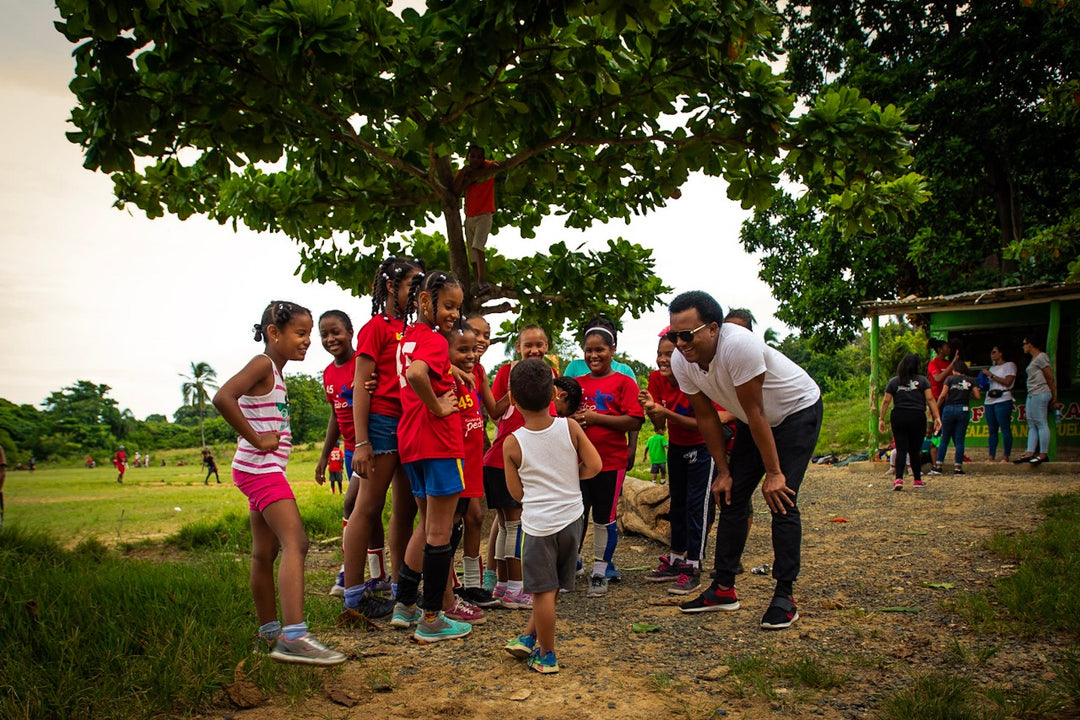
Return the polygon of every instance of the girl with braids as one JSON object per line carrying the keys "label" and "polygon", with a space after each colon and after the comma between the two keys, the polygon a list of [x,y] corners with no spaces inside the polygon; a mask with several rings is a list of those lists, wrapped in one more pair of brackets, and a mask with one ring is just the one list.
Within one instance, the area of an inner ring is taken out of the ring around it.
{"label": "girl with braids", "polygon": [[[289,302],[273,301],[266,307],[259,323],[254,326],[256,341],[265,340],[264,352],[254,357],[242,370],[223,384],[212,401],[222,416],[240,435],[232,466],[234,483],[248,497],[253,540],[250,579],[258,621],[260,640],[271,647],[270,656],[278,661],[326,666],[344,663],[346,656],[323,645],[308,633],[303,613],[304,563],[309,545],[294,496],[284,473],[291,449],[291,438],[288,396],[281,370],[288,360],[303,360],[311,342],[312,318],[309,310]],[[274,563],[280,551],[277,592],[280,597],[282,622],[278,621],[274,582]]]}
{"label": "girl with braids", "polygon": [[608,319],[599,317],[589,320],[583,333],[584,358],[590,372],[577,378],[582,388],[583,402],[575,417],[603,460],[602,471],[593,478],[580,481],[586,515],[592,510],[593,528],[594,562],[587,597],[598,597],[607,593],[609,580],[608,573],[618,539],[616,523],[616,507],[628,461],[628,433],[636,434],[643,422],[644,412],[638,399],[639,391],[637,383],[611,367],[616,347],[616,329]]}
{"label": "girl with braids", "polygon": [[[417,511],[398,457],[397,428],[402,413],[397,377],[396,352],[404,331],[404,317],[411,281],[422,269],[418,262],[389,257],[378,268],[372,287],[372,318],[360,330],[357,339],[353,388],[364,388],[375,375],[374,392],[361,391],[355,394],[352,408],[355,437],[355,448],[348,466],[356,479],[357,499],[351,509],[344,539],[344,608],[338,624],[351,625],[389,616],[393,610],[393,601],[379,595],[387,590],[382,517],[388,487],[394,486],[389,532],[392,569],[391,577],[396,578]],[[364,583],[365,558],[371,581]]]}
{"label": "girl with braids", "polygon": [[[464,457],[463,430],[446,336],[457,321],[464,294],[459,280],[441,270],[414,276],[405,315],[406,323],[416,313],[416,323],[408,324],[397,354],[402,410],[398,433],[401,460],[419,509],[420,520],[409,542],[399,574],[397,601],[390,624],[401,629],[417,624],[413,637],[422,644],[461,637],[471,632],[471,624],[447,618],[441,610],[453,558],[452,525],[460,494],[464,489],[463,467]],[[417,602],[421,571],[425,590],[418,609]]]}

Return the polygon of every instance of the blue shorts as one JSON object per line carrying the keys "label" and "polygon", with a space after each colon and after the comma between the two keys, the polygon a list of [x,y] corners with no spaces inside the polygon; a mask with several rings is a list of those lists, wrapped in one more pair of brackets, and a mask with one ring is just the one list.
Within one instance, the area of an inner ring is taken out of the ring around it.
{"label": "blue shorts", "polygon": [[398,442],[397,433],[399,418],[377,414],[369,415],[368,436],[372,446],[373,453],[377,455],[398,452]]}
{"label": "blue shorts", "polygon": [[344,453],[344,473],[346,476],[350,476],[352,472],[352,460],[354,451],[350,450],[346,450]]}
{"label": "blue shorts", "polygon": [[439,497],[452,495],[461,493],[464,489],[464,479],[463,460],[450,458],[436,458],[403,463],[404,469],[408,477],[412,493],[416,498],[424,498],[430,496]]}

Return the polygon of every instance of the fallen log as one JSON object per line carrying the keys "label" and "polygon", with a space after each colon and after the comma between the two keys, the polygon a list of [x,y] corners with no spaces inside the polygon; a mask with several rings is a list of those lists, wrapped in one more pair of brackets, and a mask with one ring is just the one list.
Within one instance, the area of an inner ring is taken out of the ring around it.
{"label": "fallen log", "polygon": [[628,476],[623,481],[622,493],[618,503],[618,525],[622,533],[633,533],[645,536],[666,544],[670,543],[670,525],[669,521],[670,495],[668,486],[656,484]]}

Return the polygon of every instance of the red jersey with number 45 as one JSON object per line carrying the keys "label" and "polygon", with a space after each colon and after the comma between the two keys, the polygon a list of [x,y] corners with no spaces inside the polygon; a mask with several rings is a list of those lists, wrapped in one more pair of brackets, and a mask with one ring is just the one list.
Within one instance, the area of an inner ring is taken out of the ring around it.
{"label": "red jersey with number 45", "polygon": [[[576,378],[583,390],[582,407],[600,414],[617,416],[626,415],[643,419],[644,413],[638,399],[638,387],[636,382],[619,372],[612,372],[609,376],[599,377],[589,374]],[[585,429],[585,433],[596,448],[602,460],[602,471],[625,469],[628,458],[627,433],[604,426],[590,424]]]}
{"label": "red jersey with number 45", "polygon": [[481,402],[477,388],[470,388],[460,383],[456,383],[459,411],[463,428],[464,466],[464,490],[460,496],[464,498],[483,497],[484,421],[481,411]]}
{"label": "red jersey with number 45", "polygon": [[355,442],[355,432],[353,414],[353,385],[355,378],[355,356],[339,367],[333,362],[324,369],[323,376],[324,389],[327,400],[332,406],[341,437],[346,451],[353,451]]}
{"label": "red jersey with number 45", "polygon": [[365,355],[375,362],[376,387],[370,401],[370,413],[399,418],[402,414],[399,389],[397,358],[398,346],[403,337],[404,325],[402,321],[384,314],[380,314],[371,318],[358,332],[356,356]]}
{"label": "red jersey with number 45", "polygon": [[398,428],[399,452],[402,462],[444,458],[464,459],[463,429],[460,412],[455,412],[441,418],[432,413],[409,384],[405,372],[413,362],[422,361],[428,366],[428,376],[435,396],[439,397],[454,388],[455,384],[449,360],[448,344],[445,338],[431,326],[417,322],[407,328],[398,349],[398,373],[402,413]]}

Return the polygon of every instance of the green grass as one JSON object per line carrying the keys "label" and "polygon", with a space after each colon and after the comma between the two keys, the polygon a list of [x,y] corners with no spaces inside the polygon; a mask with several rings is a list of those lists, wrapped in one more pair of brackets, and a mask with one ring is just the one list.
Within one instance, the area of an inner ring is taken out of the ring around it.
{"label": "green grass", "polygon": [[[203,485],[204,471],[198,466],[197,456],[194,464],[128,469],[123,486],[116,483],[116,472],[111,466],[94,468],[44,466],[33,472],[9,472],[4,489],[6,509],[4,522],[28,531],[41,532],[69,547],[91,537],[110,545],[134,544],[149,539],[157,541],[176,535],[184,528],[184,537],[172,540],[181,548],[191,548],[200,544],[213,548],[235,547],[245,551],[251,548],[247,529],[248,501],[232,484],[228,461],[222,457],[219,462],[222,484]],[[316,542],[341,536],[342,496],[329,493],[329,484],[318,486],[313,479],[317,453],[311,450],[295,452],[287,473],[309,536]]]}
{"label": "green grass", "polygon": [[[99,717],[147,718],[204,712],[217,702],[221,685],[232,681],[235,667],[243,660],[250,680],[264,690],[305,697],[321,686],[323,675],[316,670],[279,665],[251,654],[255,620],[249,599],[247,564],[236,562],[235,554],[205,554],[187,562],[149,563],[122,557],[99,542],[88,539],[69,551],[44,535],[6,526],[0,532],[0,634],[7,648],[0,656],[0,718]],[[308,600],[307,619],[313,628],[330,626],[336,609],[334,601]]]}

